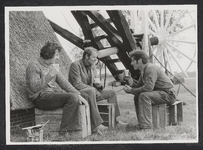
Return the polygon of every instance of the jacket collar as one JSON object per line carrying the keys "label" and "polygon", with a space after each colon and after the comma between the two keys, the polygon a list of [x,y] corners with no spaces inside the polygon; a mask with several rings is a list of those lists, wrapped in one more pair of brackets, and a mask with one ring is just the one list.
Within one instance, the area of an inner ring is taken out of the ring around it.
{"label": "jacket collar", "polygon": [[38,60],[41,65],[47,68],[48,68],[52,65],[49,65],[45,63],[44,64],[43,58],[39,57]]}

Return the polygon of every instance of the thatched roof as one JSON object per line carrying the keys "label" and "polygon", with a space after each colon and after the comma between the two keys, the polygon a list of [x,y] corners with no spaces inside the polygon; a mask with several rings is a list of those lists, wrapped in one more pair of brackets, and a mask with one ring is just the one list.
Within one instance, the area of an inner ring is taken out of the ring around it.
{"label": "thatched roof", "polygon": [[[13,104],[10,110],[23,109],[32,108],[33,104],[28,100],[28,96],[26,88],[25,71],[28,63],[38,58],[39,56],[39,52],[43,45],[48,41],[59,42],[53,30],[48,21],[42,12],[30,11],[14,11],[9,13],[9,44],[10,78],[10,100]],[[62,70],[63,74],[67,77],[69,66],[71,61],[65,51],[62,51],[61,55],[60,66],[62,66]]]}

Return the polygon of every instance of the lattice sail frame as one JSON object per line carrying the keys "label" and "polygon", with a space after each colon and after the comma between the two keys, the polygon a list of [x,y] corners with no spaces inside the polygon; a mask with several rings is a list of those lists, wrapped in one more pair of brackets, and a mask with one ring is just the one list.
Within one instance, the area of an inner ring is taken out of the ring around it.
{"label": "lattice sail frame", "polygon": [[[144,50],[151,51],[148,53],[154,54],[165,67],[172,73],[174,73],[173,69],[172,64],[176,66],[180,70],[181,70],[186,77],[188,77],[187,71],[193,63],[196,63],[196,21],[193,15],[195,15],[196,11],[186,10],[165,10],[149,10],[135,11],[131,11],[132,21],[132,28],[139,33],[139,32],[144,33],[143,42],[142,40]],[[148,41],[149,37],[157,37],[160,43],[149,48]],[[184,64],[187,58],[187,64],[183,66],[177,57],[177,54],[181,58],[185,57],[184,60]],[[154,63],[158,62],[154,59],[150,60]],[[193,39],[188,37],[192,36]],[[137,30],[140,29],[140,31]]]}

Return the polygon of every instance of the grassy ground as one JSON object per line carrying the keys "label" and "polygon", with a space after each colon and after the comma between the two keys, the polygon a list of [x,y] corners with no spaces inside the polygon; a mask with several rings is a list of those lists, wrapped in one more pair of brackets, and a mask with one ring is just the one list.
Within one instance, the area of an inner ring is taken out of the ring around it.
{"label": "grassy ground", "polygon": [[[140,141],[147,142],[169,142],[167,141],[176,142],[181,142],[185,141],[187,142],[196,140],[197,136],[196,116],[197,116],[196,106],[197,102],[196,98],[194,97],[181,86],[179,91],[178,98],[186,103],[183,108],[183,124],[176,126],[167,126],[166,129],[146,130],[141,131],[137,131],[132,127],[137,124],[137,122],[134,105],[133,100],[133,95],[125,94],[123,90],[121,92],[122,87],[114,87],[113,89],[120,92],[117,93],[118,101],[120,107],[121,115],[118,119],[124,122],[128,122],[129,124],[128,128],[120,128],[116,127],[116,128],[110,131],[106,131],[103,135],[92,134],[91,136],[84,138],[71,138],[70,136],[70,141],[80,141],[84,142],[93,141],[115,141],[126,142],[124,141],[133,142],[142,142]],[[21,131],[21,129],[16,129],[11,132],[11,142],[26,142],[26,136],[25,132]],[[188,89],[196,95],[196,78],[185,78],[185,84]],[[58,134],[56,133],[44,133],[44,141],[49,142]],[[107,86],[106,88],[109,89],[113,87]],[[113,81],[113,79],[109,79],[106,81]],[[175,87],[178,89],[178,86]]]}

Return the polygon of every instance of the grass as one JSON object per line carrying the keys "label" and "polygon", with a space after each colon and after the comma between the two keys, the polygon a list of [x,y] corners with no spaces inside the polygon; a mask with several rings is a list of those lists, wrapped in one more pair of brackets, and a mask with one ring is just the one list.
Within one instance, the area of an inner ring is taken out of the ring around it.
{"label": "grass", "polygon": [[[104,132],[104,135],[100,135],[94,134],[85,138],[70,138],[70,141],[83,142],[93,141],[91,142],[100,141],[118,141],[123,142],[127,141],[134,142],[157,142],[164,141],[168,142],[169,141],[173,142],[182,141],[194,141],[197,139],[196,116],[197,116],[196,112],[196,108],[197,101],[195,97],[194,97],[181,86],[178,96],[178,98],[186,103],[183,108],[183,122],[181,125],[173,126],[167,126],[166,129],[147,130],[137,131],[134,127],[137,123],[136,115],[133,100],[133,95],[125,94],[122,90],[117,93],[118,101],[120,107],[121,115],[117,118],[124,122],[128,122],[129,124],[128,128],[120,128],[116,127],[116,128],[109,131]],[[14,129],[16,130],[11,131],[11,142],[26,142],[26,133],[19,128]],[[186,78],[185,83],[186,87],[192,91],[195,95],[196,89],[195,78]],[[44,141],[49,142],[58,134],[56,133],[44,133]],[[123,87],[114,87],[113,90],[118,91]],[[113,88],[108,86],[107,85],[107,89]],[[110,81],[112,79],[107,79]],[[175,87],[178,89],[178,86]]]}

